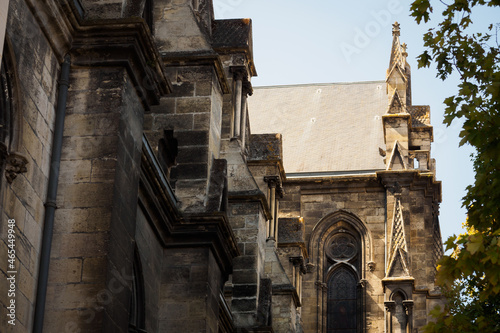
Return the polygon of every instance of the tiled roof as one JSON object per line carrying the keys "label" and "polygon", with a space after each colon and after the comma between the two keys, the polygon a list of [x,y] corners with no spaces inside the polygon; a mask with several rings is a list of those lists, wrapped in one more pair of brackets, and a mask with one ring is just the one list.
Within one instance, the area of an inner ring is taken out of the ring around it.
{"label": "tiled roof", "polygon": [[247,48],[251,51],[252,48],[251,41],[252,28],[250,19],[226,19],[224,20],[214,20],[212,25],[213,47],[216,48]]}
{"label": "tiled roof", "polygon": [[420,105],[418,106],[412,106],[408,107],[408,112],[411,114],[412,118],[412,126],[414,127],[418,127],[429,126],[430,124],[430,106]]}
{"label": "tiled roof", "polygon": [[384,81],[367,82],[261,87],[255,87],[253,96],[248,98],[251,130],[252,134],[265,133],[281,133],[283,137],[283,156],[284,168],[287,173],[352,171],[386,169],[378,148],[385,148],[383,133],[382,115],[386,112],[388,99]]}

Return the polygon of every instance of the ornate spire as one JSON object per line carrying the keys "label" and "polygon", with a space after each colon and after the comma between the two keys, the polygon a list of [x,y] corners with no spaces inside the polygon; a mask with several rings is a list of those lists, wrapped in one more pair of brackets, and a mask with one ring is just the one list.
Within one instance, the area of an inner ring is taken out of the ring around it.
{"label": "ornate spire", "polygon": [[[388,98],[389,98],[388,105],[388,109],[387,113],[406,113],[406,106],[411,104],[411,96],[409,96],[410,90],[410,68],[406,60],[408,55],[406,51],[408,45],[400,43],[400,23],[394,22],[392,32],[393,38],[389,66],[386,77]],[[397,95],[401,105],[398,106],[398,112],[395,112],[392,105],[395,99],[395,95]]]}
{"label": "ornate spire", "polygon": [[393,36],[398,36],[399,38],[400,34],[400,25],[397,21],[393,24],[393,28],[392,32]]}

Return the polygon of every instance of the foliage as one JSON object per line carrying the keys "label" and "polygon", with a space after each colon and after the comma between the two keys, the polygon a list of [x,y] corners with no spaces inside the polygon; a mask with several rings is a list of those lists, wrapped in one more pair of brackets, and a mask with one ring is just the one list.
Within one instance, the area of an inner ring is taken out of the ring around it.
{"label": "foliage", "polygon": [[[469,185],[462,203],[467,210],[466,234],[450,237],[446,243],[447,250],[453,250],[453,254],[443,257],[439,264],[437,282],[442,285],[449,299],[446,309],[433,311],[433,315],[437,318],[437,322],[428,325],[427,332],[500,332],[500,131],[500,48],[498,43],[500,23],[492,23],[483,32],[475,32],[472,19],[473,12],[482,6],[497,11],[500,6],[500,0],[454,0],[449,4],[445,4],[445,9],[442,13],[442,19],[437,28],[430,29],[424,36],[424,46],[428,49],[419,56],[419,67],[428,67],[432,63],[436,64],[438,77],[445,81],[452,73],[457,73],[460,78],[457,94],[443,100],[446,106],[444,123],[449,125],[458,118],[462,119],[461,144],[471,144],[475,149],[473,156],[475,179],[474,185]],[[411,14],[419,24],[430,20],[433,9],[429,0],[414,0],[411,6]]]}

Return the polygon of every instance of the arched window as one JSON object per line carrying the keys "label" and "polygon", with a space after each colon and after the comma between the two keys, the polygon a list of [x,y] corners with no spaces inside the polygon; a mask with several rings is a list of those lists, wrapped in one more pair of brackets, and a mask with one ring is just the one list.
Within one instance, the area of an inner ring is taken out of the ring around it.
{"label": "arched window", "polygon": [[366,270],[371,268],[370,264],[373,260],[373,252],[371,236],[369,231],[361,220],[350,212],[339,210],[324,217],[313,227],[309,242],[309,262],[316,266],[317,281],[315,285],[317,301],[318,332],[339,332],[343,333],[362,332],[366,331]]}
{"label": "arched window", "polygon": [[354,273],[346,267],[340,267],[333,273],[328,282],[328,292],[327,307],[328,311],[327,326],[327,332],[334,332],[357,333],[357,313],[358,293],[357,288],[358,282]]}
{"label": "arched window", "polygon": [[327,332],[333,332],[354,333],[358,332],[359,322],[361,315],[359,312],[360,306],[360,299],[361,293],[359,289],[360,275],[360,241],[356,234],[348,232],[347,230],[341,228],[335,232],[327,244],[329,244],[326,252],[330,266],[330,273],[327,282],[328,291],[327,298]]}

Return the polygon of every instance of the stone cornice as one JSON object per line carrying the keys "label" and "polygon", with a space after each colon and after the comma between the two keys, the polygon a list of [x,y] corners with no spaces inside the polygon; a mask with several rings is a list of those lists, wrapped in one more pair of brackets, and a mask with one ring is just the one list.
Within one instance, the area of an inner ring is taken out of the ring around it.
{"label": "stone cornice", "polygon": [[280,177],[282,179],[282,183],[286,181],[286,174],[284,169],[282,160],[281,159],[269,160],[253,160],[247,159],[247,162],[248,166],[266,166],[275,165],[279,171]]}
{"label": "stone cornice", "polygon": [[410,188],[410,190],[424,190],[424,195],[427,197],[433,197],[435,201],[441,202],[442,198],[442,192],[441,181],[436,181],[433,172],[422,172],[416,169],[408,169],[410,170],[382,171],[377,172],[377,176],[385,187],[393,186],[396,182],[401,186],[405,186]]}
{"label": "stone cornice", "polygon": [[266,220],[271,220],[272,217],[266,196],[259,190],[250,190],[248,191],[230,191],[228,194],[228,198],[229,202],[239,202],[243,201],[250,202],[259,202],[264,213]]}
{"label": "stone cornice", "polygon": [[145,108],[148,110],[150,105],[159,103],[160,96],[170,92],[171,88],[154,41],[144,20],[140,18],[128,18],[120,19],[87,21],[82,19],[80,11],[71,0],[26,0],[27,3],[51,46],[60,63],[66,53],[71,53],[73,66],[121,66],[127,69],[135,87],[140,95]]}
{"label": "stone cornice", "polygon": [[192,66],[209,65],[214,67],[221,89],[224,94],[230,93],[229,83],[224,70],[222,62],[218,54],[207,51],[189,51],[187,52],[162,52],[161,55],[164,64],[170,67],[181,66]]}

